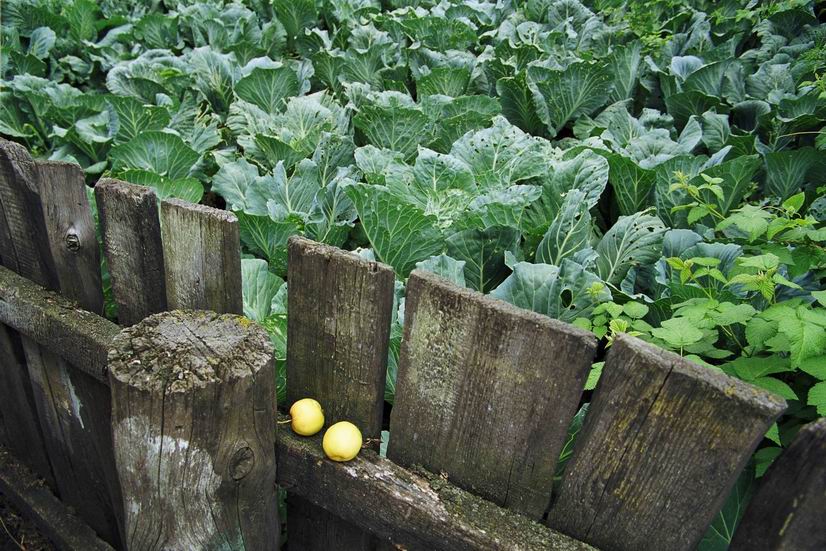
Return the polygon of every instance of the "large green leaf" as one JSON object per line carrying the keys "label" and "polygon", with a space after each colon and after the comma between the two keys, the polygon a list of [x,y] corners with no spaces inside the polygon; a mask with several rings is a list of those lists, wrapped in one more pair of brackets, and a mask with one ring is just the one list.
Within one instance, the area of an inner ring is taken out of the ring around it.
{"label": "large green leaf", "polygon": [[788,150],[768,153],[765,158],[767,175],[766,180],[766,192],[779,198],[785,199],[798,192],[805,183],[820,183],[826,181],[826,152],[808,147],[795,150]]}
{"label": "large green leaf", "polygon": [[404,203],[386,187],[382,186],[362,184],[355,184],[346,187],[347,195],[355,206],[362,226],[378,259],[392,266],[397,274],[404,279],[414,267],[416,263],[440,252],[443,246],[441,233],[437,227],[437,220],[435,216],[426,214],[419,208],[409,203]]}
{"label": "large green leaf", "polygon": [[479,196],[472,200],[467,209],[461,216],[454,227],[484,229],[495,226],[506,226],[516,228],[522,228],[524,215],[528,206],[541,196],[543,190],[540,186],[528,185],[515,185],[506,189],[493,191],[485,195]]}
{"label": "large green leaf", "polygon": [[546,169],[547,160],[544,155],[542,142],[512,125],[503,117],[495,117],[493,127],[465,135],[453,145],[450,154],[465,162],[471,168],[477,185],[482,192],[503,188],[520,181],[538,176]]}
{"label": "large green leaf", "polygon": [[416,264],[416,269],[426,270],[434,273],[444,278],[461,287],[466,285],[465,280],[464,269],[467,262],[457,260],[446,255],[433,256]]}
{"label": "large green leaf", "polygon": [[559,266],[563,259],[572,257],[575,253],[589,246],[591,234],[591,220],[584,192],[575,188],[567,194],[561,207],[539,245],[536,252],[536,258],[537,262]]}
{"label": "large green leaf", "polygon": [[198,203],[203,196],[204,190],[203,185],[195,178],[188,177],[173,179],[158,175],[152,172],[134,169],[126,170],[119,174],[121,178],[133,184],[146,186],[154,189],[159,200],[170,198],[178,198],[193,203]]}
{"label": "large green leaf", "polygon": [[253,320],[260,322],[264,321],[270,314],[272,310],[272,303],[278,291],[284,283],[282,279],[270,272],[266,261],[259,259],[242,259],[241,263],[242,279],[242,291],[244,315]]}
{"label": "large green leaf", "polygon": [[241,211],[234,212],[238,218],[241,241],[250,251],[266,258],[272,271],[282,277],[286,276],[287,262],[287,245],[289,237],[301,233],[302,223],[299,219],[292,217],[279,221],[274,220],[269,216],[262,216],[245,213]]}
{"label": "large green leaf", "polygon": [[607,64],[607,69],[611,77],[612,87],[608,100],[612,102],[625,100],[633,97],[639,74],[639,69],[642,58],[641,53],[642,46],[638,41],[631,44],[626,44],[616,48],[614,52],[609,56]]}
{"label": "large green leaf", "polygon": [[418,145],[428,142],[430,134],[431,121],[419,106],[415,105],[409,97],[397,92],[384,92],[376,96],[371,101],[360,106],[359,111],[352,119],[357,129],[363,132],[371,144],[400,152],[408,159],[415,154]]}
{"label": "large green leaf", "polygon": [[513,273],[490,294],[495,297],[511,303],[519,307],[528,309],[563,321],[570,322],[579,317],[586,317],[599,302],[610,300],[611,294],[598,276],[584,269],[581,265],[566,259],[560,267],[546,264],[535,264],[520,262],[515,265]]}
{"label": "large green leaf", "polygon": [[149,105],[145,105],[135,98],[122,96],[112,96],[106,100],[111,104],[115,114],[113,119],[110,115],[115,131],[115,142],[120,143],[129,142],[145,132],[163,130],[170,122],[171,118],[169,112],[166,108]]}
{"label": "large green leaf", "polygon": [[268,113],[274,113],[279,111],[284,107],[286,98],[298,95],[300,86],[297,74],[291,67],[285,65],[280,67],[258,68],[253,69],[250,74],[240,79],[235,86],[235,93],[238,97],[259,107]]}
{"label": "large green leaf", "polygon": [[267,214],[267,201],[272,198],[272,190],[276,184],[271,175],[261,176],[256,166],[242,158],[234,162],[225,163],[214,176],[212,182],[212,190],[224,198],[228,207],[234,210],[242,210],[252,214],[263,215]]}
{"label": "large green leaf", "polygon": [[130,141],[112,148],[110,155],[115,169],[139,169],[146,170],[171,179],[186,178],[200,156],[179,137],[168,133],[152,131],[143,133]]}
{"label": "large green leaf", "polygon": [[654,170],[644,169],[631,159],[617,154],[608,155],[609,170],[609,177],[620,214],[629,215],[639,211],[651,205],[656,178]]}
{"label": "large green leaf", "polygon": [[555,136],[569,121],[581,115],[589,115],[608,101],[611,85],[610,75],[602,66],[586,62],[579,62],[569,65],[565,70],[556,70],[538,66],[531,67],[528,72],[529,84],[534,95],[540,119],[545,123],[551,136]]}
{"label": "large green leaf", "polygon": [[508,227],[496,226],[482,230],[474,229],[462,231],[449,236],[446,241],[447,253],[452,257],[465,263],[465,280],[468,286],[478,291],[488,293],[507,277],[508,269],[505,263],[505,252],[515,253],[518,247],[520,234],[517,229]]}
{"label": "large green leaf", "polygon": [[526,132],[535,135],[541,135],[544,131],[544,126],[536,111],[533,95],[528,85],[526,75],[524,71],[515,76],[499,79],[496,84],[496,88],[502,107],[502,113],[510,122]]}
{"label": "large green leaf", "polygon": [[597,271],[601,278],[608,282],[618,286],[632,266],[648,264],[658,259],[662,248],[663,236],[667,229],[660,220],[644,211],[627,216],[621,216],[617,221],[606,233],[596,247],[597,257]]}

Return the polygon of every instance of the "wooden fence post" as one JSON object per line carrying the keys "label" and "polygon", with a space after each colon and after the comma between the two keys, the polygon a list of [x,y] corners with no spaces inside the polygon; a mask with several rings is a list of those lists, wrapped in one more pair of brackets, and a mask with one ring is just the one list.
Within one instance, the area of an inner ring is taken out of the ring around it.
{"label": "wooden fence post", "polygon": [[619,335],[613,343],[570,461],[566,467],[560,494],[551,507],[548,523],[553,528],[606,551],[617,550],[685,550],[694,549],[728,495],[738,475],[772,423],[785,410],[785,402],[777,396],[629,336]]}
{"label": "wooden fence post", "polygon": [[[0,254],[3,264],[21,275],[49,289],[62,290],[86,310],[101,311],[103,302],[99,273],[98,248],[85,191],[85,182],[79,166],[67,163],[35,162],[23,146],[0,139],[0,201],[3,213],[0,229]],[[54,354],[22,334],[19,338],[26,360],[30,391],[17,381],[9,391],[30,393],[36,408],[44,445],[57,491],[104,539],[116,545],[119,539],[118,526],[120,496],[115,475],[110,433],[108,429],[109,392],[100,382],[73,368],[59,355]]]}
{"label": "wooden fence post", "polygon": [[112,395],[112,421],[117,469],[124,496],[126,546],[127,550],[194,549],[235,549],[278,550],[279,529],[275,483],[275,378],[272,346],[265,331],[239,315],[175,311],[154,315],[123,331],[114,339],[109,355],[109,376]]}
{"label": "wooden fence post", "polygon": [[[326,426],[347,419],[360,427],[364,438],[377,443],[381,433],[383,396],[393,299],[394,274],[388,266],[364,260],[353,254],[299,237],[292,237],[289,243],[288,280],[290,287],[288,297],[287,407],[300,398],[310,397],[318,400],[324,409]],[[383,544],[368,533],[297,496],[290,495],[288,499],[288,544],[292,550],[326,549],[375,550]]]}
{"label": "wooden fence post", "polygon": [[826,526],[824,522],[826,511],[826,418],[822,418],[803,427],[790,445],[768,470],[746,510],[729,548],[732,551],[816,551],[826,549]]}
{"label": "wooden fence post", "polygon": [[149,315],[167,310],[167,302],[164,272],[164,262],[157,199],[153,189],[147,187],[134,185],[118,180],[106,178],[96,182],[95,191],[104,249],[111,278],[112,291],[118,307],[118,324],[125,326],[133,325]]}
{"label": "wooden fence post", "polygon": [[455,285],[429,272],[414,271],[408,280],[405,308],[405,333],[400,355],[396,399],[391,417],[388,457],[404,466],[420,465],[433,472],[445,472],[452,482],[502,506],[521,512],[538,521],[548,509],[556,463],[580,399],[596,349],[596,339],[588,332]]}
{"label": "wooden fence post", "polygon": [[166,199],[161,204],[162,237],[164,253],[167,301],[169,309],[201,309],[224,313],[243,313],[241,274],[240,233],[237,217],[233,213],[174,199]]}

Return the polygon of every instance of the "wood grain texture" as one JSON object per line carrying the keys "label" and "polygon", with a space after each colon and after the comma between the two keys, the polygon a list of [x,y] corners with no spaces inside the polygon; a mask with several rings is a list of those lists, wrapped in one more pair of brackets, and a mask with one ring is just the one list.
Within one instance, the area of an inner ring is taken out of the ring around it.
{"label": "wood grain texture", "polygon": [[220,313],[242,313],[240,236],[237,218],[232,213],[175,199],[167,199],[162,202],[161,214],[167,299],[169,309],[208,309]]}
{"label": "wood grain texture", "polygon": [[4,325],[0,325],[0,390],[4,404],[0,410],[3,425],[4,443],[9,450],[43,478],[52,487],[56,487],[43,438],[32,391],[20,336],[13,330]]}
{"label": "wood grain texture", "polygon": [[296,400],[309,397],[319,400],[323,404],[327,426],[342,420],[352,421],[359,426],[365,438],[379,438],[381,430],[386,367],[393,299],[394,275],[388,266],[364,260],[354,254],[295,236],[289,241],[288,280],[290,286],[288,299],[287,408]]}
{"label": "wood grain texture", "polygon": [[563,479],[560,495],[551,508],[549,526],[605,550],[693,550],[722,505],[739,474],[768,428],[785,408],[785,402],[774,395],[713,370],[698,365],[632,337],[620,335],[614,341]]}
{"label": "wood grain texture", "polygon": [[789,446],[774,462],[761,480],[759,488],[750,501],[729,548],[732,551],[816,551],[826,549],[826,446],[826,418],[822,418],[803,427]]}
{"label": "wood grain texture", "polygon": [[109,372],[112,395],[112,423],[118,472],[124,496],[126,549],[146,551],[165,549],[235,549],[278,550],[279,527],[275,486],[275,377],[272,346],[265,330],[239,315],[176,311],[153,315],[120,333],[111,346]]}
{"label": "wood grain texture", "polygon": [[597,347],[593,335],[569,325],[456,286],[430,272],[414,271],[407,282],[405,309],[405,332],[400,355],[388,457],[404,466],[420,465],[435,472],[446,472],[452,482],[498,504],[540,520],[549,506],[556,462],[577,407]]}
{"label": "wood grain texture", "polygon": [[59,500],[48,489],[29,469],[10,455],[8,451],[0,448],[0,491],[19,510],[28,518],[34,521],[43,534],[60,549],[84,551],[112,551],[113,548],[99,538],[91,528],[75,515]]}
{"label": "wood grain texture", "polygon": [[39,284],[50,289],[59,289],[59,284],[45,227],[45,223],[39,197],[38,170],[32,158],[23,146],[0,138],[0,206],[2,210],[0,217],[0,255],[3,265]]}
{"label": "wood grain texture", "polygon": [[96,385],[105,389],[102,384],[75,370],[62,359],[24,337],[23,346],[28,366],[34,400],[42,428],[45,444],[56,479],[57,488],[61,499],[75,510],[104,540],[116,546],[120,540],[119,527],[120,506],[113,498],[119,495],[117,487],[109,486],[115,479],[114,475],[107,476],[107,471],[114,473],[113,455],[111,449],[111,437],[94,429],[98,428],[93,413],[101,413],[99,409],[91,410],[87,399],[93,393],[87,386]]}
{"label": "wood grain texture", "polygon": [[[100,383],[79,373],[74,377],[61,349],[54,353],[24,332],[21,341],[42,435],[58,492],[101,536],[114,545],[119,542],[118,505],[112,498],[118,495],[118,489],[107,484],[115,479],[109,430],[98,432],[100,425],[89,423],[90,406],[83,400],[100,393]],[[62,232],[76,228],[79,248],[97,250],[89,213],[83,212],[77,198],[86,191],[78,188],[77,173],[67,165],[45,165],[43,172],[20,146],[2,142],[0,148],[2,210],[8,239],[0,239],[4,264],[30,280],[52,290],[68,289],[83,285],[100,266],[98,257],[92,252],[72,256],[65,253],[65,242],[61,237]],[[101,309],[100,289],[88,288],[82,291],[72,290],[69,294],[86,302],[84,306]],[[20,311],[6,308],[8,300],[17,300],[6,294],[0,310],[20,315]],[[85,358],[71,351],[78,359],[80,368],[90,369]],[[43,321],[29,319],[24,313],[25,323]],[[54,339],[54,335],[46,333],[44,339]]]}
{"label": "wood grain texture", "polygon": [[[393,298],[394,274],[388,266],[364,260],[353,254],[299,237],[293,237],[288,244],[288,280],[290,287],[288,300],[287,407],[297,400],[308,397],[317,399],[324,407],[326,427],[344,419],[356,423],[365,438],[379,440],[381,432],[387,357]],[[314,549],[327,548],[336,541],[348,541],[349,549],[368,551],[380,549],[380,541],[295,495],[287,501],[291,549]]]}
{"label": "wood grain texture", "polygon": [[49,245],[62,295],[77,302],[81,307],[91,312],[102,314],[104,302],[100,266],[99,247],[96,235],[96,230],[88,200],[83,172],[78,164],[57,161],[37,161],[40,197]]}
{"label": "wood grain texture", "polygon": [[[387,546],[387,541],[392,541],[394,549],[412,551],[478,551],[501,550],[516,551],[539,550],[565,551],[592,550],[590,546],[556,532],[517,513],[505,509],[457,487],[440,476],[420,469],[413,471],[404,468],[368,449],[364,449],[354,460],[344,463],[333,462],[324,457],[321,444],[322,435],[303,437],[293,434],[286,425],[279,425],[277,446],[278,484],[294,494],[378,536],[371,545]],[[293,517],[289,517],[289,542],[293,541]],[[341,546],[326,549],[347,549]]]}
{"label": "wood grain texture", "polygon": [[106,381],[106,359],[110,342],[120,330],[117,325],[101,317],[81,309],[73,302],[52,291],[48,290],[9,270],[0,266],[0,322],[20,332],[49,351],[66,359],[72,366],[102,381]]}
{"label": "wood grain texture", "polygon": [[131,326],[149,315],[167,310],[166,285],[164,271],[164,260],[157,197],[151,188],[134,185],[118,180],[106,178],[98,181],[95,187],[95,193],[101,227],[104,251],[111,278],[112,292],[118,307],[118,321],[120,325]]}

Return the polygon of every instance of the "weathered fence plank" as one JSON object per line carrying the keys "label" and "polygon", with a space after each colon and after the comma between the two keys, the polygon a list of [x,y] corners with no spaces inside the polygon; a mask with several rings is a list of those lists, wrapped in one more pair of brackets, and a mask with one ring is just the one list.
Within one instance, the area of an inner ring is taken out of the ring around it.
{"label": "weathered fence plank", "polygon": [[2,203],[3,216],[0,225],[0,255],[3,265],[45,287],[51,289],[58,289],[59,285],[45,225],[43,212],[38,194],[38,170],[34,161],[23,146],[0,138],[0,203]]}
{"label": "weathered fence plank", "polygon": [[50,464],[45,447],[30,382],[24,354],[19,335],[14,331],[3,325],[0,329],[0,386],[3,399],[2,416],[5,444],[16,457],[22,460],[45,479],[50,486],[55,487]]}
{"label": "weathered fence plank", "polygon": [[[3,166],[0,181],[3,215],[7,238],[0,239],[2,261],[24,277],[53,290],[89,283],[93,272],[100,269],[96,252],[96,244],[88,226],[91,220],[83,180],[64,165],[47,164],[42,171],[21,146],[3,141],[0,145],[0,162]],[[26,358],[32,395],[36,408],[45,447],[59,494],[71,506],[106,540],[116,544],[119,538],[117,516],[119,505],[112,501],[118,489],[107,485],[114,477],[111,456],[111,444],[108,432],[99,433],[89,417],[91,410],[83,404],[84,397],[107,398],[96,381],[77,373],[58,355],[53,354],[28,337],[21,335],[22,347]],[[90,289],[69,292],[82,301],[81,307],[102,309],[102,289]],[[82,254],[67,254],[61,232],[74,231],[77,238],[83,239]],[[54,203],[60,202],[61,214],[56,216]],[[79,274],[88,274],[86,280],[80,281]]]}
{"label": "weathered fence plank", "polygon": [[207,309],[222,313],[243,313],[243,304],[241,290],[241,268],[240,237],[237,219],[232,213],[175,199],[163,200],[161,207],[162,234],[167,300],[169,309]]}
{"label": "weathered fence plank", "polygon": [[724,502],[737,477],[770,425],[785,408],[785,402],[772,394],[622,334],[615,339],[564,476],[560,495],[553,505],[548,520],[551,527],[605,550],[693,549]]}
{"label": "weathered fence plank", "polygon": [[191,549],[236,549],[277,550],[279,526],[275,485],[275,377],[271,343],[265,331],[240,316],[200,312],[158,313],[121,332],[114,340],[110,354],[109,375],[112,394],[112,423],[118,472],[124,496],[126,548],[130,550]]}
{"label": "weathered fence plank", "polygon": [[407,282],[405,310],[405,333],[401,348],[388,456],[403,466],[420,465],[435,472],[446,472],[452,482],[494,502],[540,520],[549,506],[556,462],[577,408],[596,349],[596,339],[589,333],[569,325],[456,286],[430,272],[414,271]]}
{"label": "weathered fence plank", "polygon": [[[321,445],[321,435],[307,438],[295,435],[287,430],[280,430],[277,444],[278,483],[289,491],[316,505],[325,507],[341,518],[396,544],[394,548],[410,551],[485,551],[490,550],[517,551],[536,550],[569,551],[592,550],[590,546],[558,533],[519,514],[507,510],[457,487],[440,476],[421,470],[414,473],[367,449],[351,462],[338,463],[325,459]],[[288,516],[288,542],[293,539],[293,519]],[[305,549],[348,549],[334,544],[330,547]]]}
{"label": "weathered fence plank", "polygon": [[826,549],[826,459],[826,418],[822,418],[803,427],[790,445],[767,471],[756,494],[751,499],[729,548],[732,551],[818,551]]}
{"label": "weathered fence plank", "polygon": [[328,425],[343,420],[356,421],[366,438],[380,438],[386,367],[393,299],[394,277],[392,269],[385,265],[366,261],[351,253],[295,236],[289,241],[288,280],[297,282],[288,293],[287,407],[299,399],[307,397],[321,399]]}
{"label": "weathered fence plank", "polygon": [[[351,421],[359,427],[364,437],[378,442],[381,434],[383,395],[393,298],[394,274],[389,267],[362,259],[355,255],[295,236],[289,241],[288,282],[295,282],[288,295],[287,407],[300,398],[316,398],[323,406],[327,426],[342,420]],[[288,496],[289,546],[294,550],[335,548],[343,541],[347,541],[350,549],[374,550],[382,548],[385,544],[298,496]]]}
{"label": "weathered fence plank", "polygon": [[[30,208],[31,204],[37,205],[36,187],[32,184],[37,176],[37,168],[24,146],[0,138],[0,220],[0,262],[13,270],[23,273],[40,282],[55,285],[53,270],[49,268],[50,259],[44,259],[31,245],[17,249],[16,243],[38,243],[47,247],[44,232],[33,231],[31,220],[24,218],[31,209],[42,223],[42,213],[37,209]],[[55,480],[48,459],[47,451],[35,409],[21,411],[19,407],[33,404],[34,399],[21,346],[21,336],[2,325],[3,340],[7,345],[0,356],[0,361],[7,368],[2,370],[2,385],[0,389],[0,416],[4,421],[4,436],[7,445],[29,463],[45,479],[53,485]]]}
{"label": "weathered fence plank", "polygon": [[103,240],[104,251],[111,278],[112,292],[118,307],[118,322],[125,326],[133,325],[149,315],[167,310],[167,304],[164,262],[157,198],[153,190],[149,187],[133,185],[119,180],[105,178],[96,183],[95,192]]}
{"label": "weathered fence plank", "polygon": [[60,549],[69,550],[98,551],[112,551],[112,547],[100,540],[90,527],[71,513],[61,501],[57,499],[43,483],[4,449],[0,448],[0,492],[20,511],[35,522],[44,535]]}
{"label": "weathered fence plank", "polygon": [[98,242],[94,223],[88,201],[83,173],[78,164],[54,161],[36,162],[39,174],[39,186],[46,230],[58,280],[61,294],[68,299],[75,301],[88,311],[98,314],[103,313],[103,299]]}
{"label": "weathered fence plank", "polygon": [[0,322],[24,334],[47,350],[62,357],[78,369],[101,381],[105,381],[106,358],[110,342],[119,331],[118,325],[84,310],[78,309],[75,303],[64,298],[60,294],[46,289],[4,267],[0,267]]}

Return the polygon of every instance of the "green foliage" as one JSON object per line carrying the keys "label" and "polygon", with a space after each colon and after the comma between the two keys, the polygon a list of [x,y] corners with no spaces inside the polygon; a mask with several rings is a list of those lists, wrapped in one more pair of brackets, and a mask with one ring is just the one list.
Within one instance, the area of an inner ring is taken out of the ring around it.
{"label": "green foliage", "polygon": [[[761,2],[692,0],[495,2],[459,0],[418,3],[326,0],[132,3],[116,0],[8,0],[3,2],[0,49],[0,135],[23,143],[38,156],[80,163],[90,182],[107,174],[154,188],[160,196],[222,204],[238,216],[245,253],[244,270],[245,312],[269,328],[279,359],[279,393],[283,394],[286,341],[286,247],[289,236],[299,234],[390,264],[398,275],[385,396],[392,403],[403,324],[404,282],[413,268],[429,270],[461,285],[591,330],[610,347],[617,333],[631,334],[786,397],[792,407],[770,432],[754,459],[759,476],[803,423],[826,413],[826,192],[826,38],[811,0]],[[747,491],[725,507],[701,549],[725,548]],[[596,387],[603,364],[599,357],[586,386]]]}

